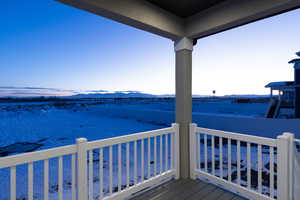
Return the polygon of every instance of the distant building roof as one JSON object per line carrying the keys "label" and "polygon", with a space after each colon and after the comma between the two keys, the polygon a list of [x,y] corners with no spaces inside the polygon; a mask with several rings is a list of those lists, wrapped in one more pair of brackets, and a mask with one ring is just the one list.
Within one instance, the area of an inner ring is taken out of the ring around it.
{"label": "distant building roof", "polygon": [[[300,58],[295,58],[297,59],[294,59],[288,62],[290,64],[294,64],[294,68],[297,69],[299,69],[300,67]],[[295,54],[300,57],[300,51]]]}
{"label": "distant building roof", "polygon": [[297,59],[294,59],[288,62],[290,64],[300,62],[300,58],[295,58]]}
{"label": "distant building roof", "polygon": [[293,81],[284,81],[280,82],[271,82],[265,86],[266,88],[279,89],[290,88],[294,88],[295,86],[295,85]]}

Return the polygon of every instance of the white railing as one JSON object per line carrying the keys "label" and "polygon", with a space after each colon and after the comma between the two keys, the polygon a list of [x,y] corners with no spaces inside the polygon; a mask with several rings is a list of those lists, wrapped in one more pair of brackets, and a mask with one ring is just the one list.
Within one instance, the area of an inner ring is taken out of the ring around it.
{"label": "white railing", "polygon": [[[89,142],[84,138],[77,139],[76,144],[52,149],[0,158],[0,199],[26,199],[31,200],[35,199],[82,200],[103,199],[107,200],[127,198],[172,178],[179,179],[179,129],[177,124],[173,124],[172,127],[107,139]],[[298,175],[300,175],[300,160],[295,150],[295,142],[293,134],[285,133],[275,139],[254,136],[196,127],[196,124],[190,124],[190,153],[191,179],[199,178],[208,180],[225,188],[252,199],[269,200],[279,199],[284,200],[296,200],[299,196],[298,185]],[[1,174],[1,170],[6,170],[6,174]],[[3,189],[8,184],[8,190]]]}
{"label": "white railing", "polygon": [[[9,179],[8,183],[10,190],[10,195],[1,199],[17,200],[17,191],[24,191],[27,193],[25,199],[32,200],[38,198],[46,200],[51,199],[57,199],[61,200],[70,199],[74,200],[97,199],[123,199],[172,177],[179,178],[179,146],[178,125],[173,123],[172,127],[168,128],[101,140],[89,142],[84,138],[77,139],[77,144],[63,147],[6,157],[0,159],[0,169],[9,168]],[[22,185],[17,184],[18,180],[24,178],[26,173],[27,179],[26,183]],[[19,176],[17,172],[18,167],[23,167],[26,165],[27,170],[23,170]],[[56,194],[49,194],[50,189],[56,188]],[[49,185],[53,178],[57,180],[55,185]],[[42,186],[42,192],[35,191],[40,186]],[[57,175],[48,175],[53,172],[57,172]],[[57,166],[49,162],[57,162]],[[43,168],[36,171],[34,171],[38,168]],[[37,174],[42,174],[41,178]],[[0,183],[3,184],[3,178]]]}
{"label": "white railing", "polygon": [[293,134],[286,133],[274,139],[234,133],[197,127],[197,124],[190,124],[190,154],[191,178],[204,178],[214,183],[252,199],[261,199],[265,200],[278,199],[282,200],[293,199],[291,190],[294,186],[292,182],[293,171],[291,169],[291,152],[290,150],[293,145]]}

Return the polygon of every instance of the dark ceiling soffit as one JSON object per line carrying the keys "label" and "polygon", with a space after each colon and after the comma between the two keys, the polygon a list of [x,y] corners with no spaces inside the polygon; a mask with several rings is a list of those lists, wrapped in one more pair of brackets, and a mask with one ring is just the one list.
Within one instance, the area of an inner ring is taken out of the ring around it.
{"label": "dark ceiling soffit", "polygon": [[[169,18],[167,22],[173,24],[170,26],[178,26],[174,28],[176,29],[170,30],[172,31],[165,29],[157,27],[156,27],[150,24],[146,24],[137,20],[131,18],[127,16],[123,16],[120,14],[111,12],[101,8],[98,8],[94,6],[89,4],[89,0],[54,0],[56,1],[72,7],[87,11],[97,15],[100,16],[110,19],[114,21],[134,27],[163,37],[168,38],[172,40],[176,40],[182,37],[184,37],[184,19],[177,16],[154,5],[153,5],[149,2],[144,1],[146,2],[145,3],[149,4],[157,9],[159,9],[163,11],[164,15],[167,15]],[[141,1],[143,0],[138,0]]]}
{"label": "dark ceiling soffit", "polygon": [[[271,14],[259,17],[251,20],[251,16],[243,18],[240,22],[235,21],[227,23],[223,25],[220,25],[206,31],[200,32],[193,37],[192,35],[188,35],[188,33],[184,34],[184,31],[180,34],[174,34],[170,31],[165,30],[154,27],[150,25],[145,26],[143,23],[133,19],[127,18],[125,23],[121,16],[119,17],[116,15],[100,8],[95,8],[89,5],[81,2],[85,2],[87,1],[67,0],[55,0],[68,5],[70,5],[77,8],[91,12],[95,14],[109,18],[115,21],[135,27],[161,36],[168,38],[172,40],[176,40],[183,36],[190,37],[194,40],[194,45],[196,42],[196,40],[228,30],[244,25],[263,19],[287,12],[295,9],[300,8],[300,0],[298,4],[294,7],[278,11]],[[184,25],[177,24],[184,29]],[[189,18],[183,18],[177,17],[183,20]],[[166,12],[173,16],[173,14],[167,11]],[[101,14],[99,14],[99,10],[101,10]],[[160,9],[158,6],[154,6]]]}
{"label": "dark ceiling soffit", "polygon": [[185,18],[189,17],[209,8],[210,8],[220,3],[226,1],[224,0],[207,0],[203,1],[199,0],[178,0],[178,1],[174,3],[174,0],[145,0],[151,3],[180,17]]}
{"label": "dark ceiling soffit", "polygon": [[[208,31],[202,35],[198,37],[193,38],[191,39],[196,40],[210,36],[223,32],[229,30],[245,25],[250,24],[257,21],[261,20],[278,15],[300,8],[300,5],[292,8],[286,9],[279,12],[268,15],[252,20],[246,21],[248,22],[241,23],[237,25],[233,25],[227,24],[227,26],[225,27],[219,26],[221,27],[216,27],[215,29]],[[232,24],[234,24],[233,22]]]}

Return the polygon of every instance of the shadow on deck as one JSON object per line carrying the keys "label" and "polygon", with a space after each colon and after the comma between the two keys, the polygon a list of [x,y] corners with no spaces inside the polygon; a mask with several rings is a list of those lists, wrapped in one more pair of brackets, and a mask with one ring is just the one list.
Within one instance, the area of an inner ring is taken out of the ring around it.
{"label": "shadow on deck", "polygon": [[172,180],[167,182],[152,189],[139,194],[129,200],[247,200],[235,194],[220,188],[214,185],[198,180],[184,179],[179,180]]}

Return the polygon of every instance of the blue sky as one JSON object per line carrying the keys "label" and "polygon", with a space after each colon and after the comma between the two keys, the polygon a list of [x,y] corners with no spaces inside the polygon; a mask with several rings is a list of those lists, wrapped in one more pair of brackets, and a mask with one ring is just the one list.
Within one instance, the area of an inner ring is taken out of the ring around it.
{"label": "blue sky", "polygon": [[[64,5],[51,0],[28,0],[24,1],[10,0],[2,3],[0,9],[0,70],[0,86],[56,88],[70,90],[133,90],[156,94],[174,94],[175,75],[173,42],[155,35],[82,11]],[[300,31],[299,27],[300,9],[247,25],[199,40],[193,54],[193,93],[206,95],[215,89],[218,95],[231,94],[265,94],[269,92],[263,86],[270,81],[293,80],[293,68],[286,63],[295,56],[295,52],[300,50]]]}

